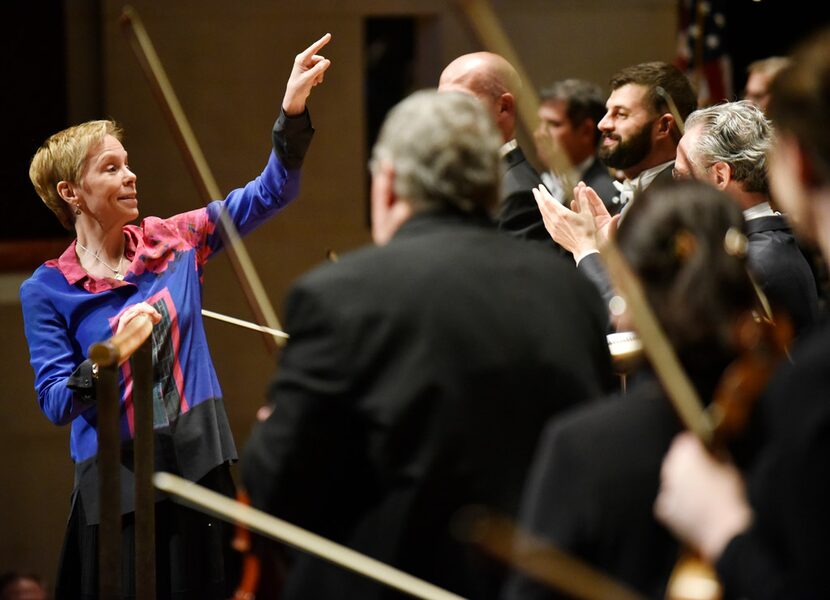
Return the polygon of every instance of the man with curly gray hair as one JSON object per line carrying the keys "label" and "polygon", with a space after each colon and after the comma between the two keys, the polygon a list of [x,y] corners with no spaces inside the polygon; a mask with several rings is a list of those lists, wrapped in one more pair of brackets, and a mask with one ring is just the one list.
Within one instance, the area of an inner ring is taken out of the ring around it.
{"label": "man with curly gray hair", "polygon": [[767,156],[773,137],[773,127],[761,110],[748,101],[737,101],[709,107],[695,111],[688,117],[684,134],[678,146],[674,171],[675,177],[700,179],[728,193],[743,210],[749,242],[747,259],[750,271],[774,309],[786,312],[792,320],[798,334],[814,323],[818,316],[818,300],[815,280],[808,263],[798,246],[786,218],[770,207]]}
{"label": "man with curly gray hair", "polygon": [[[503,572],[475,555],[449,532],[455,513],[469,505],[485,505],[515,518],[522,486],[541,427],[547,418],[599,394],[610,382],[610,365],[605,337],[606,311],[593,286],[560,257],[541,244],[530,244],[499,232],[488,214],[498,199],[500,138],[492,118],[478,99],[463,93],[424,91],[407,98],[389,113],[372,154],[371,229],[376,246],[354,251],[305,275],[293,288],[285,304],[285,326],[291,335],[269,395],[274,412],[252,432],[242,463],[243,476],[254,505],[468,598],[496,598]],[[287,579],[282,598],[373,599],[398,597],[374,582],[307,555],[297,555]]]}

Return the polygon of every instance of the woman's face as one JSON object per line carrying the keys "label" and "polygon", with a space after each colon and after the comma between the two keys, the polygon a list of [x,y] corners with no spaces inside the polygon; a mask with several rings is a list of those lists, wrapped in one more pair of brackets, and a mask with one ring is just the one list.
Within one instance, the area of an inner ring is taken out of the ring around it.
{"label": "woman's face", "polygon": [[121,143],[114,136],[108,135],[100,143],[91,147],[77,193],[80,200],[95,219],[104,226],[122,226],[138,218],[138,207],[136,182],[138,177],[129,169],[127,153]]}

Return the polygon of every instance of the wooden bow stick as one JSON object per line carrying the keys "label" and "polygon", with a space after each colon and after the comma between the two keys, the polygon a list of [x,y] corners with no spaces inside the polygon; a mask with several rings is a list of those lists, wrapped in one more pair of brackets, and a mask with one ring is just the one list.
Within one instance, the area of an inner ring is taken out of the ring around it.
{"label": "wooden bow stick", "polygon": [[685,122],[680,114],[678,109],[671,95],[661,86],[656,86],[655,91],[664,101],[673,117],[677,128],[681,136],[683,136],[685,132]]}
{"label": "wooden bow stick", "polygon": [[[536,130],[539,122],[538,112],[540,99],[529,75],[488,0],[457,0],[459,6],[467,18],[484,48],[505,58],[514,68],[518,74],[523,86],[522,92],[516,97],[518,115],[528,133],[532,136]],[[573,165],[559,144],[547,144],[551,164],[549,166],[563,182],[563,192],[570,200],[572,191],[577,182],[571,181],[570,174]]]}
{"label": "wooden bow stick", "polygon": [[565,553],[547,542],[520,530],[508,518],[477,510],[468,516],[468,531],[463,532],[470,541],[482,547],[485,551],[507,564],[525,573],[551,588],[566,593],[570,597],[582,600],[645,600],[639,594],[588,564]]}
{"label": "wooden bow stick", "polygon": [[644,291],[613,240],[609,238],[601,250],[609,274],[615,287],[625,299],[627,309],[634,323],[644,350],[664,388],[685,427],[699,437],[707,447],[711,445],[714,429],[712,424],[696,391],[680,363],[672,347],[655,316],[648,305]]}
{"label": "wooden bow stick", "polygon": [[[685,428],[694,433],[706,447],[712,448],[715,432],[715,426],[679,361],[663,330],[649,306],[639,281],[630,269],[613,239],[609,238],[600,251],[616,289],[624,296],[628,311],[638,332],[645,352]],[[714,569],[699,558],[684,551],[667,587],[667,598],[678,599],[696,598],[707,599],[720,598],[721,587]],[[697,591],[705,591],[704,595],[695,595]]]}
{"label": "wooden bow stick", "polygon": [[241,327],[269,334],[273,336],[287,340],[291,336],[283,331],[259,325],[240,319],[205,309],[201,309],[201,314],[206,317],[221,321]]}
{"label": "wooden bow stick", "polygon": [[[133,8],[125,5],[120,21],[123,30],[150,85],[151,89],[168,121],[185,161],[205,204],[223,197],[206,161],[204,156],[143,24]],[[275,330],[282,329],[260,279],[232,221],[223,207],[219,214],[221,231],[227,253],[237,278],[258,323],[262,326]],[[265,333],[264,338],[267,347],[272,352],[286,343],[285,337]]]}
{"label": "wooden bow stick", "polygon": [[241,524],[254,531],[287,544],[416,597],[426,600],[464,600],[461,596],[454,594],[344,546],[338,544],[289,523],[172,474],[160,472],[154,476],[154,483],[157,488],[196,509],[213,515],[229,522]]}

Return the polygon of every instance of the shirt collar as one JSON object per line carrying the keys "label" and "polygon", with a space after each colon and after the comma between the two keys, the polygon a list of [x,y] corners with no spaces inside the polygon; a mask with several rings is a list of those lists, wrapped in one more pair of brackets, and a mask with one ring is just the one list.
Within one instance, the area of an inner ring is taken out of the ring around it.
{"label": "shirt collar", "polygon": [[769,202],[762,202],[744,210],[743,215],[746,222],[750,220],[768,216],[775,216],[776,212],[771,209]]}
{"label": "shirt collar", "polygon": [[[82,267],[76,252],[76,239],[71,243],[56,261],[56,266],[70,285],[76,285],[79,281],[88,292],[95,293],[108,290],[130,284],[125,280],[120,281],[113,278],[96,278],[92,276]],[[135,255],[136,241],[135,237],[126,227],[124,232],[125,242],[125,254],[128,260]]]}
{"label": "shirt collar", "polygon": [[667,168],[671,168],[674,163],[674,159],[643,171],[631,181],[631,186],[636,193],[639,193],[646,189],[659,174]]}
{"label": "shirt collar", "polygon": [[508,154],[512,151],[517,148],[518,144],[517,139],[513,138],[502,145],[500,149],[500,155],[502,158]]}

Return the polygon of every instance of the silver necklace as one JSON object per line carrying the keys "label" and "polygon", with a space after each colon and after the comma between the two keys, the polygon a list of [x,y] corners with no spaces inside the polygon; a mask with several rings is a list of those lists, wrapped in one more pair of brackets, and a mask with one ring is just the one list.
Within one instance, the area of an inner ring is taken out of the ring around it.
{"label": "silver necklace", "polygon": [[102,259],[99,257],[100,249],[98,252],[94,253],[91,252],[76,239],[76,245],[82,249],[87,255],[91,255],[95,260],[107,268],[114,273],[114,278],[119,281],[124,280],[124,276],[120,272],[121,264],[123,260],[123,254],[120,258],[116,269],[112,267]]}

